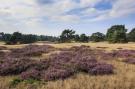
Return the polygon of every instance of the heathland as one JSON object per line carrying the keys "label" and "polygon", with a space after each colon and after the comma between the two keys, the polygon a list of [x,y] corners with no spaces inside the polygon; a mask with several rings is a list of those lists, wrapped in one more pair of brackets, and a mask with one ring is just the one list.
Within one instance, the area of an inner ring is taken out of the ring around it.
{"label": "heathland", "polygon": [[37,42],[32,44],[10,45],[5,45],[5,44],[1,42],[0,45],[0,89],[135,89],[135,43],[128,43],[122,44],[118,43],[114,44],[110,44],[106,42],[102,42],[94,43],[91,42],[87,43],[55,43]]}

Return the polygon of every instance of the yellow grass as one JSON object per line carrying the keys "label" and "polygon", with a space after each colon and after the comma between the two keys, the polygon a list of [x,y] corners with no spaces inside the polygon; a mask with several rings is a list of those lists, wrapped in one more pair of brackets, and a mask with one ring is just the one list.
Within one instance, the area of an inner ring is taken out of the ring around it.
{"label": "yellow grass", "polygon": [[[135,65],[129,64],[124,63],[118,60],[109,60],[105,62],[107,62],[111,64],[115,67],[115,74],[111,75],[98,76],[94,76],[82,73],[77,74],[69,78],[64,80],[60,80],[48,82],[41,82],[41,84],[31,84],[21,83],[14,88],[12,89],[135,89]],[[58,48],[62,48],[75,46],[84,45],[88,45],[92,47],[92,48],[101,47],[109,47],[105,50],[113,50],[118,48],[129,49],[134,49],[135,51],[135,43],[121,44],[109,44],[105,42],[101,42],[103,43],[71,43],[53,44],[49,44],[51,45]],[[0,89],[9,89],[10,81],[15,77],[0,77]],[[12,48],[19,47],[17,46],[6,46]],[[40,45],[43,43],[39,43]]]}

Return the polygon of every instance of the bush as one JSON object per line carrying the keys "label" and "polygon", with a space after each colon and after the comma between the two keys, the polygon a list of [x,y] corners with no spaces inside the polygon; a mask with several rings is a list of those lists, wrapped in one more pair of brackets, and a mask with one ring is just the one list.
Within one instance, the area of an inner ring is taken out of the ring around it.
{"label": "bush", "polygon": [[18,59],[12,58],[14,59],[10,58],[7,58],[7,60],[6,58],[0,66],[0,75],[4,75],[2,76],[9,75],[14,75],[22,73],[22,72],[27,70],[33,63],[33,61],[27,58],[22,58]]}
{"label": "bush", "polygon": [[125,59],[124,62],[131,64],[135,64],[135,58],[127,58],[129,59]]}
{"label": "bush", "polygon": [[21,79],[24,80],[31,79],[35,80],[39,80],[40,78],[40,72],[38,70],[34,69],[30,69],[26,71],[21,73],[20,76]]}
{"label": "bush", "polygon": [[10,83],[10,87],[15,87],[17,85],[22,82],[22,80],[18,78],[13,79]]}
{"label": "bush", "polygon": [[51,51],[54,51],[56,49],[54,47],[47,45],[29,45],[25,47],[24,48],[12,49],[10,55],[9,53],[10,56],[20,58],[18,57],[27,56],[29,57],[34,56],[41,56],[43,52],[44,53],[47,53]]}
{"label": "bush", "polygon": [[97,63],[96,66],[89,70],[89,73],[94,75],[98,75],[111,74],[113,73],[113,66],[109,64],[103,63]]}
{"label": "bush", "polygon": [[41,74],[41,78],[45,80],[45,81],[49,81],[59,79],[64,79],[74,74],[71,70],[60,68],[51,67],[49,68],[45,71],[44,70]]}

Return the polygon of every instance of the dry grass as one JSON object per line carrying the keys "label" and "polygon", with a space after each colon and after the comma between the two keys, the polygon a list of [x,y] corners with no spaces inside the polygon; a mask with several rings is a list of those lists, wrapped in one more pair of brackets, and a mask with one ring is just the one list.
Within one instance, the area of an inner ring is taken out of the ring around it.
{"label": "dry grass", "polygon": [[[35,83],[36,84],[31,84],[21,83],[14,88],[12,89],[135,89],[135,65],[130,64],[126,64],[118,60],[111,60],[107,61],[107,62],[114,65],[115,69],[115,74],[111,75],[97,76],[92,76],[87,74],[81,73],[78,74],[65,80],[60,80],[48,82],[42,82],[41,84]],[[103,42],[105,43],[75,43],[57,44],[49,44],[52,45],[58,48],[62,48],[80,45],[88,45],[92,47],[93,48],[101,47],[102,48],[107,47],[106,50],[113,50],[118,48],[129,49],[134,49],[135,51],[135,43],[123,44],[110,44]],[[11,77],[11,76],[9,77],[0,77],[0,89],[9,89],[10,81],[15,77]],[[7,46],[13,48],[15,48],[19,46]],[[19,47],[23,47],[22,45]],[[41,44],[40,42],[39,44]]]}
{"label": "dry grass", "polygon": [[118,48],[129,49],[135,49],[135,43],[121,44],[110,44],[106,42],[93,43],[89,42],[91,43],[68,43],[54,44],[49,44],[55,47],[62,48],[68,47],[66,48],[70,47],[75,46],[85,45],[93,47],[91,48],[95,48],[99,47],[104,48],[105,46],[106,50],[113,50]]}

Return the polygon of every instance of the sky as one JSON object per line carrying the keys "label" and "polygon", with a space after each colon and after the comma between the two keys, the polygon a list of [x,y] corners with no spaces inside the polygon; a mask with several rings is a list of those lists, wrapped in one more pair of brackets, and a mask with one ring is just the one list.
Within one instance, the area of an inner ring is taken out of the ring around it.
{"label": "sky", "polygon": [[75,30],[78,34],[84,33],[88,35],[89,35],[95,32],[99,32],[106,33],[107,29],[114,25],[118,24],[119,25],[125,25],[128,30],[129,28],[129,32],[132,28],[135,28],[135,0],[0,0],[0,32],[11,33],[15,32],[16,31],[29,34],[29,33],[33,34],[58,36],[65,29],[71,29]]}

